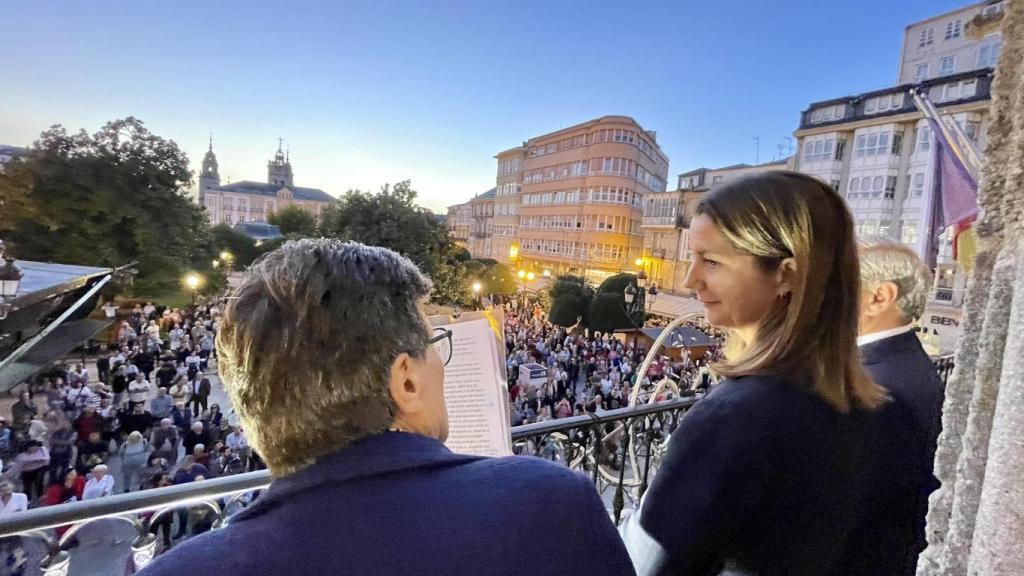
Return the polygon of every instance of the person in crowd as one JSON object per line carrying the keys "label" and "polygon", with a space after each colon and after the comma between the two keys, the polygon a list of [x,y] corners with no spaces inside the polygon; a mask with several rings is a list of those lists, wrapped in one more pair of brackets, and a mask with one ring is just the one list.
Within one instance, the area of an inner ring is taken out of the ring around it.
{"label": "person in crowd", "polygon": [[131,381],[128,387],[129,402],[132,406],[137,405],[144,405],[149,398],[149,394],[151,387],[150,382],[145,377],[142,371],[135,374],[133,381]]}
{"label": "person in crowd", "polygon": [[[506,551],[530,549],[532,574],[630,575],[630,561],[591,482],[569,470],[538,458],[490,458],[453,454],[443,444],[449,429],[443,391],[444,366],[451,356],[451,331],[430,329],[420,304],[431,292],[431,284],[409,260],[387,249],[323,239],[291,241],[252,264],[235,290],[218,335],[220,373],[249,438],[268,464],[275,481],[270,488],[222,529],[204,533],[162,555],[142,571],[143,576],[160,576],[195,570],[250,575],[343,571],[348,574],[493,574],[522,572],[522,557]],[[299,534],[277,528],[298,519],[310,529]],[[445,517],[444,538],[437,538],[436,524],[415,519]],[[288,340],[269,327],[289,326]],[[408,542],[430,542],[429,548],[408,546]],[[272,401],[287,390],[287,402]],[[380,537],[402,531],[402,539]],[[261,362],[252,362],[248,354],[260,354]]]}
{"label": "person in crowd", "polygon": [[105,427],[104,418],[99,414],[95,408],[90,405],[84,408],[79,417],[75,419],[73,426],[78,438],[86,439],[94,432],[103,432]]}
{"label": "person in crowd", "polygon": [[[154,512],[147,512],[142,515],[150,520],[149,531],[155,535],[159,532],[162,533],[162,542],[164,550],[170,549],[172,545],[171,533],[173,521],[173,516],[169,513],[163,513],[154,520],[152,518]],[[171,478],[167,473],[160,472],[153,475],[147,484],[146,488],[160,488],[173,485]]]}
{"label": "person in crowd", "polygon": [[130,412],[121,416],[120,421],[121,426],[120,430],[122,434],[130,434],[134,432],[145,434],[156,419],[154,415],[149,411],[145,410],[144,403],[135,403],[132,407]]}
{"label": "person in crowd", "polygon": [[193,411],[193,417],[197,418],[208,409],[208,400],[211,390],[211,384],[209,379],[201,372],[196,371],[194,378],[190,381],[190,394]]}
{"label": "person in crowd", "polygon": [[201,443],[194,445],[192,453],[193,460],[196,464],[200,465],[209,470],[210,468],[210,453],[206,451],[206,446]]}
{"label": "person in crowd", "polygon": [[940,427],[944,392],[942,382],[914,330],[914,321],[922,317],[928,291],[932,285],[930,273],[913,250],[898,241],[881,238],[867,238],[860,241],[861,289],[858,342],[864,367],[876,382],[886,388],[892,399],[881,411],[872,489],[861,522],[851,539],[857,542],[844,562],[850,575],[914,576],[919,553],[926,547],[925,522],[929,494],[939,486],[933,474],[933,464]]}
{"label": "person in crowd", "polygon": [[106,461],[109,451],[109,442],[102,440],[101,432],[93,432],[88,437],[85,442],[78,447],[76,468],[80,474],[87,474],[93,467]]}
{"label": "person in crowd", "polygon": [[78,435],[67,422],[62,412],[54,411],[60,418],[49,435],[49,453],[50,457],[49,470],[49,477],[51,482],[65,477],[71,466],[73,450]]}
{"label": "person in crowd", "polygon": [[179,373],[178,377],[168,391],[168,393],[172,398],[174,405],[180,404],[187,405],[189,398],[189,385],[187,379],[187,375]]}
{"label": "person in crowd", "polygon": [[186,455],[192,455],[194,448],[197,444],[211,445],[211,436],[202,422],[196,420],[192,425],[188,432],[186,432],[183,438],[182,443],[184,447]]}
{"label": "person in crowd", "polygon": [[0,417],[0,458],[7,458],[13,450],[13,445],[12,432],[9,426],[6,418]]}
{"label": "person in crowd", "polygon": [[15,492],[13,485],[9,482],[0,482],[0,520],[4,520],[17,513],[28,509],[29,501],[28,496],[24,493]]}
{"label": "person in crowd", "polygon": [[154,459],[163,458],[170,460],[176,460],[179,437],[178,429],[174,425],[173,421],[169,418],[165,418],[160,421],[159,426],[155,427],[151,434],[150,441],[153,451],[149,458],[151,463]]}
{"label": "person in crowd", "polygon": [[172,384],[177,375],[177,371],[173,361],[169,359],[163,361],[160,366],[155,375],[157,387],[169,388]]}
{"label": "person in crowd", "polygon": [[[206,477],[209,473],[206,467],[197,463],[192,455],[187,455],[185,459],[173,478],[173,484],[177,485],[191,483]],[[177,514],[179,523],[177,531],[173,538],[178,539],[186,535],[188,528],[189,509],[187,506],[178,509]]]}
{"label": "person in crowd", "polygon": [[150,402],[150,413],[156,418],[160,419],[169,417],[173,408],[174,402],[173,398],[167,393],[167,388],[161,387],[157,389],[156,396]]}
{"label": "person in crowd", "polygon": [[201,419],[204,424],[205,428],[209,433],[211,441],[216,441],[221,439],[227,423],[223,413],[220,410],[219,404],[215,403],[210,405],[210,410],[204,414]]}
{"label": "person in crowd", "polygon": [[122,485],[125,492],[130,492],[136,485],[141,473],[146,466],[149,449],[148,443],[142,433],[136,430],[130,433],[119,450],[121,461],[121,471]]}
{"label": "person in crowd", "polygon": [[41,497],[44,491],[44,478],[50,463],[50,454],[40,441],[32,440],[25,445],[25,451],[16,455],[14,461],[20,471],[23,489],[31,501]]}
{"label": "person in crowd", "polygon": [[92,468],[91,473],[85,484],[83,492],[82,499],[85,500],[113,495],[115,482],[113,476],[109,474],[107,465],[103,464],[98,464]]}
{"label": "person in crowd", "polygon": [[847,541],[866,495],[875,412],[887,395],[861,368],[856,348],[859,270],[852,218],[839,193],[818,179],[794,172],[775,171],[739,179],[714,190],[699,201],[691,226],[694,261],[684,283],[705,305],[708,322],[729,330],[726,358],[713,367],[725,379],[686,414],[672,436],[660,469],[639,507],[621,529],[638,574],[700,575],[724,573],[817,576],[845,574],[842,557],[855,543]]}
{"label": "person in crowd", "polygon": [[32,400],[30,393],[26,391],[21,393],[18,401],[11,405],[11,416],[15,427],[26,426],[31,420],[37,416],[38,409]]}
{"label": "person in crowd", "polygon": [[188,409],[184,403],[177,403],[171,413],[171,418],[175,425],[178,429],[180,434],[183,434],[192,427],[192,415],[191,410]]}

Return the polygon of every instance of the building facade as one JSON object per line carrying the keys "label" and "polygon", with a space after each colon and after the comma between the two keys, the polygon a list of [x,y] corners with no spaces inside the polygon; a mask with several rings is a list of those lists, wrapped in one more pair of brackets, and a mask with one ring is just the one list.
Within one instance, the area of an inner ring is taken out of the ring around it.
{"label": "building facade", "polygon": [[641,227],[643,234],[643,250],[640,260],[640,265],[659,289],[673,293],[684,293],[689,292],[684,286],[685,277],[693,261],[689,227],[700,199],[708,192],[717,187],[739,178],[757,173],[789,168],[790,160],[783,160],[757,165],[739,164],[716,169],[700,168],[677,175],[677,190],[650,194],[644,198]]}
{"label": "building facade", "polygon": [[1003,0],[986,0],[906,26],[897,81],[898,85],[913,83],[980,69],[993,68],[1001,52],[1002,40],[998,27],[990,25],[1001,19],[1004,9]]}
{"label": "building facade", "polygon": [[206,208],[211,224],[225,223],[234,224],[241,222],[264,222],[271,213],[286,206],[298,206],[319,218],[325,208],[335,202],[335,198],[319,189],[294,186],[292,168],[289,157],[282,149],[280,144],[274,158],[268,161],[268,171],[267,182],[243,181],[221,185],[217,159],[211,145],[204,156],[199,178],[199,203]]}
{"label": "building facade", "polygon": [[482,249],[490,248],[489,256],[516,267],[533,270],[538,276],[566,273],[585,275],[598,282],[611,275],[635,267],[632,262],[642,254],[641,224],[643,197],[664,192],[669,161],[657,144],[655,132],[644,130],[634,119],[624,116],[606,116],[551,133],[529,139],[521,146],[498,153],[492,236],[477,244]]}
{"label": "building facade", "polygon": [[446,223],[451,237],[456,245],[468,250],[472,224],[472,208],[471,203],[468,202],[448,207]]}
{"label": "building facade", "polygon": [[496,189],[494,188],[476,196],[469,202],[471,215],[471,219],[468,250],[474,258],[495,258],[492,249],[492,238]]}

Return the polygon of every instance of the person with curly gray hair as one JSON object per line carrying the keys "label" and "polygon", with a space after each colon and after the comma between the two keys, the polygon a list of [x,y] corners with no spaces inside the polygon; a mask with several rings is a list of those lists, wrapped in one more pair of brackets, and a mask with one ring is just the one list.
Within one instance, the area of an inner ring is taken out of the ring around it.
{"label": "person with curly gray hair", "polygon": [[911,248],[894,240],[883,238],[860,239],[861,293],[858,342],[863,365],[874,380],[888,391],[891,401],[879,412],[880,434],[875,446],[872,489],[866,501],[862,519],[852,539],[858,542],[857,553],[849,556],[845,565],[849,574],[894,575],[914,575],[918,553],[925,547],[925,520],[929,494],[939,485],[933,474],[933,461],[940,429],[944,389],[936,370],[916,334],[914,323],[923,315],[928,292],[932,285],[931,274]]}
{"label": "person with curly gray hair", "polygon": [[251,576],[294,574],[408,575],[517,574],[523,572],[523,550],[530,550],[530,574],[632,575],[631,563],[592,484],[585,478],[551,462],[525,457],[486,458],[452,453],[443,443],[449,434],[444,393],[444,368],[452,354],[452,331],[430,326],[421,307],[433,285],[408,259],[388,249],[329,239],[306,239],[287,243],[254,262],[230,298],[216,342],[220,373],[251,446],[264,459],[274,479],[269,489],[223,528],[203,534],[161,556],[141,573],[146,576],[168,576],[195,571]]}

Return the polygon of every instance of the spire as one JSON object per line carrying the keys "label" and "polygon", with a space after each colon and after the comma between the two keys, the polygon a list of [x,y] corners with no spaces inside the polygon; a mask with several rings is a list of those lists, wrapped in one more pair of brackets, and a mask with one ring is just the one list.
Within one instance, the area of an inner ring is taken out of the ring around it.
{"label": "spire", "polygon": [[212,147],[212,132],[210,132],[209,135],[209,146],[208,151],[212,153],[213,152]]}
{"label": "spire", "polygon": [[290,145],[287,149],[286,147],[285,157],[285,161],[286,163],[290,163]]}

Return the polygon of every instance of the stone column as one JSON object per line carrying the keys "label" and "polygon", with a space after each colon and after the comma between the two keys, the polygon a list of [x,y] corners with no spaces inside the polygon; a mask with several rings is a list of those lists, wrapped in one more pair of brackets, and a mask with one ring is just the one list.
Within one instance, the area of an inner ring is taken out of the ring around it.
{"label": "stone column", "polygon": [[962,332],[956,358],[956,367],[948,385],[935,468],[942,487],[932,495],[928,517],[928,547],[919,560],[917,576],[1024,576],[1024,61],[1024,0],[1009,0],[1002,21],[1003,50],[992,89],[991,121],[979,197],[981,212],[976,227],[979,251],[969,277]]}

